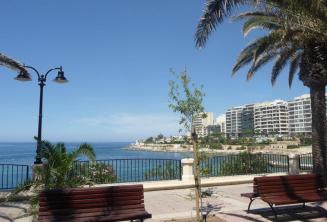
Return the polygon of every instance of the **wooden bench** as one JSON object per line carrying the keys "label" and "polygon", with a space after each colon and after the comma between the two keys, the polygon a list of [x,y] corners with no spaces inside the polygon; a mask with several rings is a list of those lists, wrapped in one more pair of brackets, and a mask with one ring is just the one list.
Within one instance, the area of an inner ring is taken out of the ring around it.
{"label": "wooden bench", "polygon": [[314,174],[307,174],[305,175],[274,176],[258,177],[254,178],[253,187],[253,193],[245,193],[241,194],[241,196],[250,198],[250,202],[248,206],[248,213],[252,203],[254,199],[259,198],[264,201],[269,205],[276,217],[277,217],[277,213],[275,209],[274,210],[274,205],[283,205],[301,203],[305,206],[305,203],[309,202],[326,201],[327,199],[327,194],[326,190],[324,190],[322,178],[320,175]]}
{"label": "wooden bench", "polygon": [[39,212],[38,221],[42,222],[49,221],[53,222],[64,221],[88,222],[99,221],[103,222],[108,221],[136,220],[137,219],[142,221],[147,218],[151,218],[153,216],[145,211],[144,202],[144,194],[143,185],[126,185],[122,186],[113,186],[89,188],[77,188],[58,190],[50,190],[41,192],[39,196]]}

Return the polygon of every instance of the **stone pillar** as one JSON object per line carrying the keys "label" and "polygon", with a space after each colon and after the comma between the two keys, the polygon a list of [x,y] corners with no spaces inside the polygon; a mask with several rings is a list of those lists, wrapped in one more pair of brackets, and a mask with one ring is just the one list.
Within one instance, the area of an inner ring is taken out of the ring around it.
{"label": "stone pillar", "polygon": [[291,175],[298,175],[300,172],[300,155],[298,154],[289,154],[289,170],[288,174]]}
{"label": "stone pillar", "polygon": [[186,158],[181,160],[182,168],[182,181],[192,181],[190,180],[194,181],[193,167],[194,159],[192,158]]}

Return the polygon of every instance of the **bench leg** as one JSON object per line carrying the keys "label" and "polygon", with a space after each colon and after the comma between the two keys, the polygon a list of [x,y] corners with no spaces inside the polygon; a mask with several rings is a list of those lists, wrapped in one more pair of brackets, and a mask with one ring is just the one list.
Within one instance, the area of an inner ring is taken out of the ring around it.
{"label": "bench leg", "polygon": [[302,206],[304,209],[305,205],[305,201]]}
{"label": "bench leg", "polygon": [[273,204],[268,203],[273,212],[275,216],[275,219],[277,219],[277,213],[273,206]]}
{"label": "bench leg", "polygon": [[251,205],[254,200],[254,198],[250,198],[250,201],[248,205],[247,213],[249,213]]}

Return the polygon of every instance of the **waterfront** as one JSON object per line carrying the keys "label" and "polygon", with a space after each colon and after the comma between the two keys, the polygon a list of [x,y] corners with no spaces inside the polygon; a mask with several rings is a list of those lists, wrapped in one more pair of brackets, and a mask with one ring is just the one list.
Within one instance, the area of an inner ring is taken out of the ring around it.
{"label": "waterfront", "polygon": [[[184,157],[189,157],[190,153],[166,152],[137,151],[124,149],[131,143],[127,142],[109,142],[107,143],[90,143],[93,147],[96,153],[96,159],[100,160],[113,159],[136,159],[140,158],[149,159],[181,159]],[[13,164],[19,164],[32,165],[34,161],[36,147],[36,143],[0,143],[0,164],[8,163]],[[65,143],[69,151],[82,143]]]}

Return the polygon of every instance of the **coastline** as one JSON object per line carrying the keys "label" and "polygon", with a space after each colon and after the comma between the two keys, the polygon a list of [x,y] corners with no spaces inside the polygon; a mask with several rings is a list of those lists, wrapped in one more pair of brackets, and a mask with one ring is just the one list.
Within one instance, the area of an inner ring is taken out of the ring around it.
{"label": "coastline", "polygon": [[[295,149],[275,148],[265,148],[259,147],[255,149],[248,147],[250,148],[238,149],[242,146],[238,145],[223,145],[222,149],[199,148],[199,150],[206,153],[213,154],[220,154],[224,155],[229,154],[237,154],[246,151],[253,153],[265,153],[282,154],[286,155],[291,154],[304,154],[312,152],[312,146],[303,146]],[[193,152],[192,145],[169,144],[130,144],[129,146],[123,149],[137,151],[160,152],[188,153]]]}

